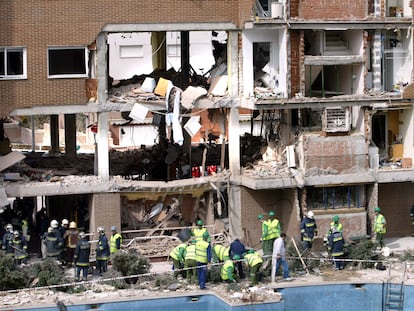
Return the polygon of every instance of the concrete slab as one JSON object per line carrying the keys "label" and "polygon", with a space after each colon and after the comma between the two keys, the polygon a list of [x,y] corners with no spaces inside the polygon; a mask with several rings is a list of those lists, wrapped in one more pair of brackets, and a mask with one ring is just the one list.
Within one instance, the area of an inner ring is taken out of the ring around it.
{"label": "concrete slab", "polygon": [[14,152],[11,152],[6,155],[0,157],[0,171],[2,171],[11,166],[17,163],[25,158],[25,157],[26,156],[21,153],[16,151],[12,151]]}

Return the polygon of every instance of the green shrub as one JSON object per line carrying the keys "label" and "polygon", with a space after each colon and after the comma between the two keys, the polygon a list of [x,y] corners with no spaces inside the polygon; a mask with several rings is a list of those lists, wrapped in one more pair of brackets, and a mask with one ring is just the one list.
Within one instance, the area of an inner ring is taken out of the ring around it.
{"label": "green shrub", "polygon": [[28,282],[28,277],[26,273],[19,266],[15,267],[14,260],[11,256],[0,256],[0,290],[10,290],[15,289],[24,288]]}
{"label": "green shrub", "polygon": [[[150,263],[148,259],[135,253],[117,252],[112,259],[112,264],[114,269],[122,274],[122,276],[127,276],[143,274],[150,272]],[[126,281],[128,284],[136,283],[138,279],[136,278],[127,278]]]}
{"label": "green shrub", "polygon": [[[64,270],[55,260],[49,259],[37,263],[32,266],[30,273],[33,279],[37,279],[36,286],[46,286],[64,284],[69,282],[65,277]],[[65,290],[64,288],[60,288],[60,290]]]}

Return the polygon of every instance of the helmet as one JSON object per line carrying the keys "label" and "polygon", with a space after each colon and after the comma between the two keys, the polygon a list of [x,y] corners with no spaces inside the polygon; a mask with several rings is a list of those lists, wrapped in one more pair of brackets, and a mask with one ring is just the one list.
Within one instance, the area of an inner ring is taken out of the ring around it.
{"label": "helmet", "polygon": [[111,226],[111,231],[116,231],[117,230],[116,226]]}
{"label": "helmet", "polygon": [[80,231],[79,236],[81,239],[85,238],[86,235],[85,232],[81,232]]}
{"label": "helmet", "polygon": [[99,233],[104,232],[104,228],[100,226],[97,228],[97,232]]}
{"label": "helmet", "polygon": [[249,249],[248,252],[250,254],[254,254],[255,252],[255,250],[253,249]]}
{"label": "helmet", "polygon": [[69,225],[69,221],[67,219],[63,219],[61,223],[62,227],[64,225]]}
{"label": "helmet", "polygon": [[272,211],[270,211],[269,213],[269,217],[270,215],[271,217],[275,216],[275,213]]}
{"label": "helmet", "polygon": [[51,227],[48,228],[48,233],[53,233],[54,231],[55,230]]}
{"label": "helmet", "polygon": [[57,220],[52,220],[50,224],[50,225],[52,228],[56,228],[60,225],[59,224]]}
{"label": "helmet", "polygon": [[196,224],[200,226],[202,226],[203,225],[203,221],[201,220],[197,220]]}
{"label": "helmet", "polygon": [[209,237],[209,233],[207,231],[203,233],[203,238],[205,239]]}
{"label": "helmet", "polygon": [[6,226],[6,230],[11,231],[13,231],[13,227],[12,224],[7,224]]}
{"label": "helmet", "polygon": [[336,222],[339,221],[339,217],[340,216],[336,215],[334,217],[333,215],[332,221]]}
{"label": "helmet", "polygon": [[307,218],[313,219],[314,217],[314,213],[312,211],[308,211],[306,215]]}
{"label": "helmet", "polygon": [[233,256],[233,260],[240,260],[240,256],[236,254],[236,255]]}
{"label": "helmet", "polygon": [[380,207],[377,207],[373,210],[376,212],[380,212],[381,211]]}
{"label": "helmet", "polygon": [[69,228],[72,229],[76,229],[77,227],[77,226],[76,222],[72,221],[71,223],[70,221]]}
{"label": "helmet", "polygon": [[263,214],[259,214],[258,216],[258,220],[263,220],[264,217]]}
{"label": "helmet", "polygon": [[15,234],[13,235],[17,237],[21,235],[20,234],[18,230],[16,230],[12,233]]}
{"label": "helmet", "polygon": [[22,226],[27,226],[28,225],[28,221],[26,220],[22,220],[21,222]]}

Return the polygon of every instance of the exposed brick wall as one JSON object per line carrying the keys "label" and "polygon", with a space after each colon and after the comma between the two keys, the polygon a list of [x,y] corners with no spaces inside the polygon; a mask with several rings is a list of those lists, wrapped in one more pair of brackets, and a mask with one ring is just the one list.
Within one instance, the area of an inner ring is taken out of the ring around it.
{"label": "exposed brick wall", "polygon": [[299,2],[299,17],[305,19],[322,19],[320,18],[337,20],[350,19],[355,18],[360,19],[364,18],[366,15],[368,3],[366,0],[303,0]]}
{"label": "exposed brick wall", "polygon": [[104,194],[95,194],[91,195],[90,200],[89,206],[90,220],[90,232],[93,232],[97,238],[96,229],[99,226],[103,226],[109,239],[111,232],[110,227],[114,225],[118,228],[119,233],[121,229],[121,199],[119,193],[106,193]]}
{"label": "exposed brick wall", "polygon": [[253,248],[261,247],[260,241],[261,233],[261,223],[257,217],[260,214],[266,214],[271,210],[275,212],[276,216],[281,222],[283,231],[287,231],[287,235],[297,238],[299,235],[299,223],[297,213],[298,209],[294,205],[297,201],[295,198],[296,193],[295,189],[271,190],[267,190],[259,191],[241,187],[241,213],[242,233],[245,228],[248,228],[249,239]]}
{"label": "exposed brick wall", "polygon": [[303,49],[301,47],[301,37],[300,32],[291,31],[290,34],[290,56],[291,54],[290,63],[290,82],[291,92],[290,96],[294,96],[294,94],[300,92],[301,78],[301,69],[302,65],[301,61],[303,58],[303,54],[301,56],[301,51],[303,52]]}
{"label": "exposed brick wall", "polygon": [[231,0],[211,0],[207,1],[191,0],[140,1],[130,0],[115,1],[111,0],[98,1],[74,0],[11,0],[9,1],[0,1],[0,11],[2,15],[0,22],[0,46],[23,46],[27,48],[27,80],[13,81],[0,81],[0,116],[6,115],[14,109],[36,105],[51,105],[78,104],[86,102],[85,87],[85,79],[47,79],[47,47],[52,45],[61,46],[84,46],[93,42],[101,30],[106,24],[145,23],[198,23],[202,22],[217,23],[229,22],[238,25],[240,20],[249,20],[253,1]]}
{"label": "exposed brick wall", "polygon": [[363,136],[342,136],[326,137],[326,138],[314,135],[306,135],[304,139],[304,143],[305,169],[316,167],[323,169],[330,167],[338,171],[338,173],[356,173],[367,170],[368,166],[368,160],[367,156],[368,148]]}

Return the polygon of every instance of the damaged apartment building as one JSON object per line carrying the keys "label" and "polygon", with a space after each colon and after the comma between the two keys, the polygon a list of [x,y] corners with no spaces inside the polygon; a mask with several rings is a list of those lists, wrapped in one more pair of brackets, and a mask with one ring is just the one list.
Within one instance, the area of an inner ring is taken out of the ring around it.
{"label": "damaged apartment building", "polygon": [[[41,0],[29,3],[13,0],[1,5],[0,68],[1,160],[1,220],[25,218],[36,231],[36,214],[44,208],[50,218],[76,220],[79,226],[92,233],[96,227],[116,225],[125,233],[145,229],[145,235],[170,234],[176,228],[193,225],[198,218],[204,220],[212,232],[228,231],[253,247],[260,247],[261,224],[256,217],[274,210],[288,236],[299,238],[299,222],[307,210],[313,210],[321,233],[326,232],[333,215],[340,216],[346,238],[370,235],[374,208],[380,206],[387,219],[389,236],[404,236],[413,233],[408,211],[414,202],[412,158],[414,154],[412,6],[410,0],[285,0],[171,1],[158,5],[144,1],[107,1],[95,2],[63,0],[56,2]],[[166,104],[173,93],[172,86],[177,87],[181,100],[174,110]]]}

